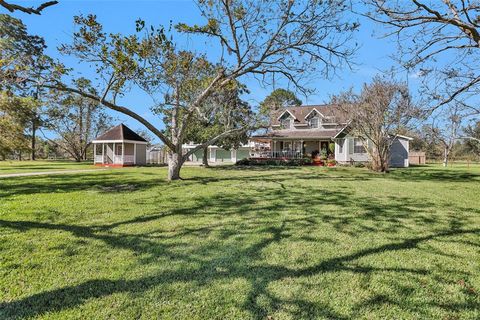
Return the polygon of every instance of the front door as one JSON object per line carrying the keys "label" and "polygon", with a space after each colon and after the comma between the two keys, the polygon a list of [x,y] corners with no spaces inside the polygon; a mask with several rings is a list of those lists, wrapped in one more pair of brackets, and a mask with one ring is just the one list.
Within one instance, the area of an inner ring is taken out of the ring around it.
{"label": "front door", "polygon": [[321,141],[320,146],[320,150],[321,148],[320,153],[322,154],[326,152],[327,156],[330,153],[329,148],[329,142],[327,141]]}

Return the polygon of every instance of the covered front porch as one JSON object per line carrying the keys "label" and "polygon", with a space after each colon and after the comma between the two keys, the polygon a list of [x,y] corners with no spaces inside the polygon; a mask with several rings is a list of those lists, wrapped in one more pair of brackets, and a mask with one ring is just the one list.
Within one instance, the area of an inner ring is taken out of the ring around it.
{"label": "covered front porch", "polygon": [[[269,142],[269,148],[256,149],[255,146],[251,149],[250,158],[275,159],[301,159],[307,157],[313,159],[318,158],[322,158],[326,159],[334,157],[334,147],[333,142],[329,139],[287,139],[271,139]],[[262,143],[266,143],[264,139]]]}

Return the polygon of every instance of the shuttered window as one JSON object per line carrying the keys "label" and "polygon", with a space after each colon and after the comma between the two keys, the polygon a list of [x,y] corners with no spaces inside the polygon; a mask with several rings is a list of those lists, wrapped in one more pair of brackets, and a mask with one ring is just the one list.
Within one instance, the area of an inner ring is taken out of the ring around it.
{"label": "shuttered window", "polygon": [[362,154],[367,152],[366,151],[362,141],[360,138],[354,138],[354,153],[358,154]]}
{"label": "shuttered window", "polygon": [[338,151],[339,153],[343,153],[344,145],[345,140],[344,139],[340,139],[338,140],[337,141],[338,147]]}

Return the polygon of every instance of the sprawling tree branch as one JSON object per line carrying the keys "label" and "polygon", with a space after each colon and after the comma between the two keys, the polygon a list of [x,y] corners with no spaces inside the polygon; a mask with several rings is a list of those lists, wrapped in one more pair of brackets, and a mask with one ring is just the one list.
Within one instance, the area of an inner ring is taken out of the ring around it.
{"label": "sprawling tree branch", "polygon": [[0,6],[4,7],[5,8],[10,12],[19,11],[29,14],[33,14],[40,15],[43,10],[48,7],[58,4],[58,1],[50,1],[42,3],[41,5],[35,8],[36,7],[28,7],[17,5],[18,4],[9,3],[3,0],[0,0]]}
{"label": "sprawling tree branch", "polygon": [[66,86],[66,85],[60,83],[55,85],[46,84],[41,85],[45,88],[66,92],[74,93],[93,100],[113,110],[124,114],[133,118],[141,123],[165,143],[169,148],[174,149],[175,147],[169,139],[159,130],[152,124],[147,120],[127,107],[118,105],[111,102],[107,101],[103,98],[81,90],[76,88]]}
{"label": "sprawling tree branch", "polygon": [[422,80],[422,94],[431,104],[431,111],[444,106],[460,98],[466,103],[480,92],[480,68],[477,63],[480,56],[480,25],[479,21],[480,5],[477,1],[453,0],[411,0],[407,1],[399,0],[386,1],[382,0],[363,0],[369,5],[370,11],[361,13],[378,22],[391,28],[385,36],[395,36],[398,41],[400,52],[398,59],[403,67],[419,75]]}

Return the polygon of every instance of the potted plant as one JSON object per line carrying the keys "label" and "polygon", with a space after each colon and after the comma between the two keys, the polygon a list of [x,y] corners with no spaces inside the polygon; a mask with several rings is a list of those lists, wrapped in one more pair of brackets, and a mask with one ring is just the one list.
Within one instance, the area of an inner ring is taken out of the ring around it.
{"label": "potted plant", "polygon": [[327,160],[327,149],[322,149],[321,152],[321,160]]}
{"label": "potted plant", "polygon": [[327,160],[327,165],[328,167],[332,167],[336,166],[337,163],[335,159],[331,159]]}

